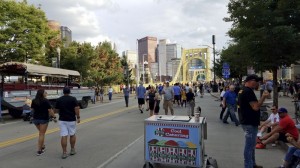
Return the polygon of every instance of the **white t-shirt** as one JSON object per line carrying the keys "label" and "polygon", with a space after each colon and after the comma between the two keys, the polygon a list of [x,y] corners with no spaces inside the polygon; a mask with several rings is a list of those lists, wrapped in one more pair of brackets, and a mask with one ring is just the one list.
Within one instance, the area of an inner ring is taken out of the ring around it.
{"label": "white t-shirt", "polygon": [[226,92],[227,91],[223,90],[220,95],[220,97],[223,97]]}
{"label": "white t-shirt", "polygon": [[271,122],[272,124],[276,122],[279,122],[280,118],[277,112],[277,114],[272,114],[274,113],[270,114],[269,118],[267,120]]}
{"label": "white t-shirt", "polygon": [[109,93],[112,93],[113,91],[112,87],[111,89],[110,87],[108,90]]}

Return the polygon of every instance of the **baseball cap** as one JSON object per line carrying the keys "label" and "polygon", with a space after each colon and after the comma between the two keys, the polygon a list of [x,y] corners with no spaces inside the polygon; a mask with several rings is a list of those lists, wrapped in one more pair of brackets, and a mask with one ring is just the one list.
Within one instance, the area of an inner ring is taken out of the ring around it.
{"label": "baseball cap", "polygon": [[286,108],[281,107],[281,108],[278,109],[278,113],[287,113],[288,112]]}
{"label": "baseball cap", "polygon": [[258,75],[252,74],[250,75],[248,75],[245,80],[245,82],[252,81],[250,80],[255,80],[257,82],[261,81],[264,79],[261,77],[256,76]]}
{"label": "baseball cap", "polygon": [[66,87],[64,87],[63,92],[65,94],[70,94],[70,88]]}

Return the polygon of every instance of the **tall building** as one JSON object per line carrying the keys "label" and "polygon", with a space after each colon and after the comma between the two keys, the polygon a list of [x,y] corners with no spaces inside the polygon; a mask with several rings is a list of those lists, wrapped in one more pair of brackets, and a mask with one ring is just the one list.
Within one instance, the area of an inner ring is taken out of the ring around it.
{"label": "tall building", "polygon": [[131,76],[132,79],[136,79],[139,75],[139,72],[137,70],[137,56],[136,51],[128,50],[122,52],[122,56],[123,56],[127,57],[127,61],[129,66],[129,69],[132,69]]}
{"label": "tall building", "polygon": [[65,26],[61,26],[60,28],[61,34],[61,38],[63,41],[64,47],[68,47],[72,41],[72,32],[69,28]]}
{"label": "tall building", "polygon": [[182,58],[181,57],[182,52],[181,45],[179,45],[175,43],[173,44],[167,44],[166,47],[167,66],[166,67],[167,75],[168,77],[172,77],[173,76],[174,78],[174,73],[175,73],[177,72],[174,72],[174,68],[173,65],[175,65],[174,62],[175,61],[178,59]]}
{"label": "tall building", "polygon": [[[142,66],[147,66],[147,69],[150,69],[150,76],[148,76],[145,82],[147,83],[150,82],[151,78],[153,79],[155,74],[151,71],[152,65],[153,63],[157,62],[156,59],[157,37],[150,37],[148,36],[141,39],[138,39],[138,62],[140,69],[139,67],[140,72],[146,72],[145,71],[145,67]],[[144,77],[143,80],[145,80]],[[139,73],[141,74],[143,73]]]}
{"label": "tall building", "polygon": [[167,40],[165,39],[161,39],[163,40],[159,40],[158,49],[158,56],[159,72],[160,78],[165,78],[163,77],[167,76],[167,71],[166,66],[167,68]]}

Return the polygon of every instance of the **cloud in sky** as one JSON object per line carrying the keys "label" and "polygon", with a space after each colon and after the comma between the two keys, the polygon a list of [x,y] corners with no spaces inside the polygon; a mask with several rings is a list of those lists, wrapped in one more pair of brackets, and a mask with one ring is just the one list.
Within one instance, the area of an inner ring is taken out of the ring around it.
{"label": "cloud in sky", "polygon": [[94,46],[99,42],[106,40],[115,42],[119,53],[125,50],[136,50],[136,40],[148,36],[153,36],[159,39],[168,39],[172,42],[176,42],[186,48],[194,48],[200,45],[211,45],[212,35],[216,35],[216,45],[219,50],[225,46],[229,39],[226,33],[232,25],[223,21],[223,18],[227,16],[227,5],[230,0],[138,0],[28,0],[28,3],[36,5],[40,4],[43,11],[44,10],[48,19],[59,21],[61,25],[69,27],[72,31],[73,39],[80,42],[91,42]]}

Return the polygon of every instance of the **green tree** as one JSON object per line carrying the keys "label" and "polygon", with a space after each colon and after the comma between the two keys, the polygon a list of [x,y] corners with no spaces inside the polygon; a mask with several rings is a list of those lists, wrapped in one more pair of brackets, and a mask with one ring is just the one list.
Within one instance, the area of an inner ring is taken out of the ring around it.
{"label": "green tree", "polygon": [[245,61],[245,56],[242,56],[240,52],[239,46],[234,44],[230,44],[227,49],[221,51],[220,55],[220,59],[217,59],[216,62],[216,68],[217,76],[222,76],[223,63],[227,62],[230,66],[230,78],[237,78],[241,83],[242,78],[247,72],[247,66],[248,66]]}
{"label": "green tree", "polygon": [[89,43],[81,43],[74,41],[68,46],[70,47],[61,47],[61,63],[60,67],[64,69],[69,69],[78,71],[81,75],[82,81],[85,81],[89,79],[89,72],[91,68],[90,64],[92,60],[95,56],[95,50],[93,46]]}
{"label": "green tree", "polygon": [[[263,71],[268,70],[273,72],[273,78],[274,88],[277,88],[277,68],[284,66],[289,66],[300,59],[299,49],[300,45],[300,1],[296,0],[284,1],[286,0],[250,0],[252,1],[244,0],[230,0],[228,7],[228,12],[230,16],[224,19],[227,22],[232,22],[232,27],[228,34],[233,39],[232,43],[238,46],[238,51],[243,58],[243,63],[251,66],[257,71]],[[278,106],[278,96],[277,89],[274,89],[274,104]]]}
{"label": "green tree", "polygon": [[124,54],[121,60],[121,64],[123,67],[123,75],[124,73],[123,79],[123,83],[132,85],[133,81],[131,78],[132,76],[132,69],[130,69],[127,58]]}
{"label": "green tree", "polygon": [[111,44],[108,42],[102,42],[104,43],[99,43],[95,50],[96,50],[96,55],[94,59],[92,60],[91,65],[90,78],[96,82],[96,84],[101,85],[105,85],[118,84],[122,82],[123,71],[123,67],[121,67],[121,63],[117,53],[112,48]]}
{"label": "green tree", "polygon": [[32,5],[28,5],[26,1],[18,2],[14,1],[0,0],[0,54],[1,62],[12,61],[26,61],[30,58],[31,59],[42,63],[46,62],[44,55],[44,46],[49,39],[51,34],[47,24],[47,20],[45,14],[42,10],[38,9]]}

